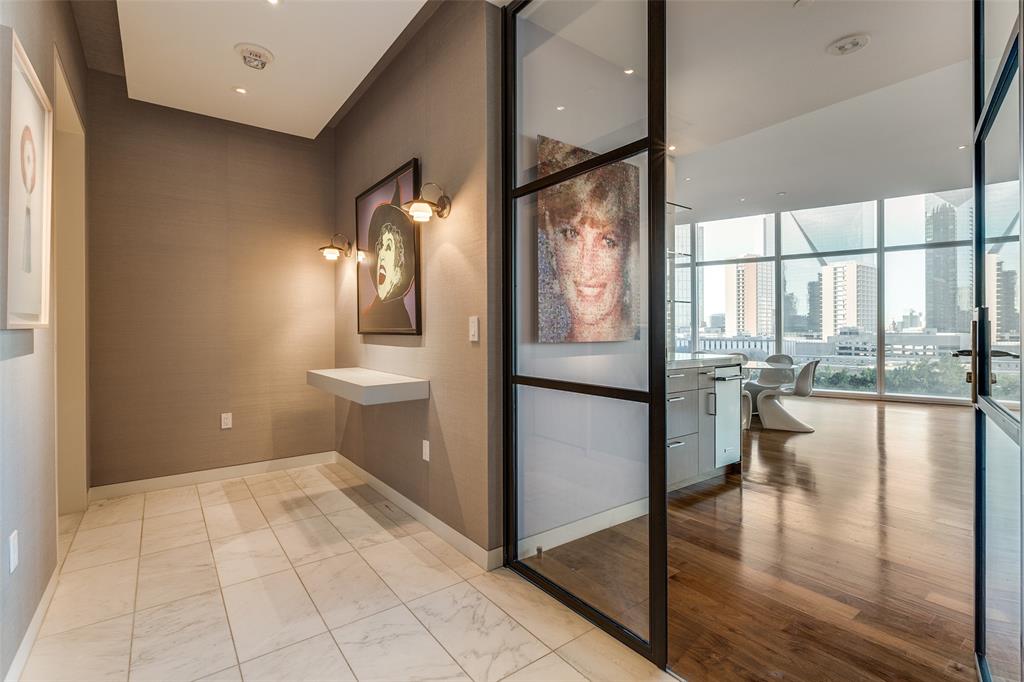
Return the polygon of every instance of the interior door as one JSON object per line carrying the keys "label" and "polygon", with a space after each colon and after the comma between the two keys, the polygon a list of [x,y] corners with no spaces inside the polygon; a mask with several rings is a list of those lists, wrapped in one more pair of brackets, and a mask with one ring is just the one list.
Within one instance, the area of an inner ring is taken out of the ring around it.
{"label": "interior door", "polygon": [[972,373],[976,439],[975,604],[975,650],[982,680],[1021,680],[1021,585],[1021,380],[1020,347],[1021,253],[1020,249],[1021,171],[1020,0],[985,0],[976,5],[974,39],[976,125],[974,139],[975,211],[976,223],[974,273],[975,309]]}

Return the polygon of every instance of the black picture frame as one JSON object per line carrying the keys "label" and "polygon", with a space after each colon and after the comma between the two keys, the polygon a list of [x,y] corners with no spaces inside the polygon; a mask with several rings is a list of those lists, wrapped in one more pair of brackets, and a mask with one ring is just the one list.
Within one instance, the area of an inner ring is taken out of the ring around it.
{"label": "black picture frame", "polygon": [[[420,196],[421,182],[419,159],[414,157],[362,192],[355,199],[355,225],[357,254],[357,333],[364,335],[422,335],[421,277],[420,256],[420,226],[400,207],[401,218],[396,212],[392,212],[392,217],[406,221],[403,227],[412,234],[413,253],[411,259],[406,257],[406,263],[412,261],[413,273],[411,282],[400,298],[410,318],[409,325],[379,324],[379,315],[374,315],[373,308],[381,305],[370,269],[376,266],[377,258],[375,250],[369,243],[371,217],[379,206],[388,203],[400,205]],[[399,299],[395,298],[384,303],[395,307]],[[397,182],[398,197],[394,197]]]}

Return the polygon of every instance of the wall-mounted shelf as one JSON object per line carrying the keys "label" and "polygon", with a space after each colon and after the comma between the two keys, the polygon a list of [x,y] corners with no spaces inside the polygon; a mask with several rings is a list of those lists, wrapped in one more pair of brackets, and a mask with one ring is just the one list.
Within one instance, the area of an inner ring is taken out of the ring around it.
{"label": "wall-mounted shelf", "polygon": [[429,399],[429,380],[394,374],[358,367],[343,368],[307,370],[307,384],[348,400],[364,405],[372,405]]}

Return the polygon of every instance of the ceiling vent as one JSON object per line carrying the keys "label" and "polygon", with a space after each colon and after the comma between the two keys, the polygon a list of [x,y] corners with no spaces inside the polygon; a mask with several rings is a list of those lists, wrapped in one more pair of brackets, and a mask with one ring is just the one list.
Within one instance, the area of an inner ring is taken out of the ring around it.
{"label": "ceiling vent", "polygon": [[838,56],[843,56],[851,54],[860,50],[867,46],[870,42],[870,36],[867,34],[855,34],[843,37],[833,42],[826,48],[826,52],[831,55]]}
{"label": "ceiling vent", "polygon": [[267,49],[259,45],[246,43],[240,43],[235,46],[235,50],[241,57],[244,65],[255,70],[262,71],[273,61],[274,57],[272,53]]}

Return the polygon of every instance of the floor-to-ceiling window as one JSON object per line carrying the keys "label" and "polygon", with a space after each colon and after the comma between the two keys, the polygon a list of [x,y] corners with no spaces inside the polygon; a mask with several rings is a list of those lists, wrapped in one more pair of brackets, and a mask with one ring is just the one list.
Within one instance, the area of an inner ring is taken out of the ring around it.
{"label": "floor-to-ceiling window", "polygon": [[[814,386],[820,391],[850,392],[911,398],[969,400],[969,358],[953,356],[957,350],[970,348],[974,293],[972,251],[974,208],[969,187],[882,199],[868,197],[865,201],[674,226],[678,241],[694,242],[693,275],[688,257],[677,268],[677,282],[691,275],[696,294],[693,306],[680,304],[674,308],[675,351],[741,352],[756,360],[783,352],[799,363],[821,359]],[[1019,216],[1014,210],[1016,183],[1000,182],[988,186],[991,236],[986,238],[990,285],[986,295],[990,309],[996,312],[994,347],[1015,354],[1019,347],[1020,285],[1018,276]],[[1019,359],[1007,355],[993,359],[996,381],[992,393],[1006,401],[1019,401]],[[680,292],[689,292],[690,283],[678,285]]]}

